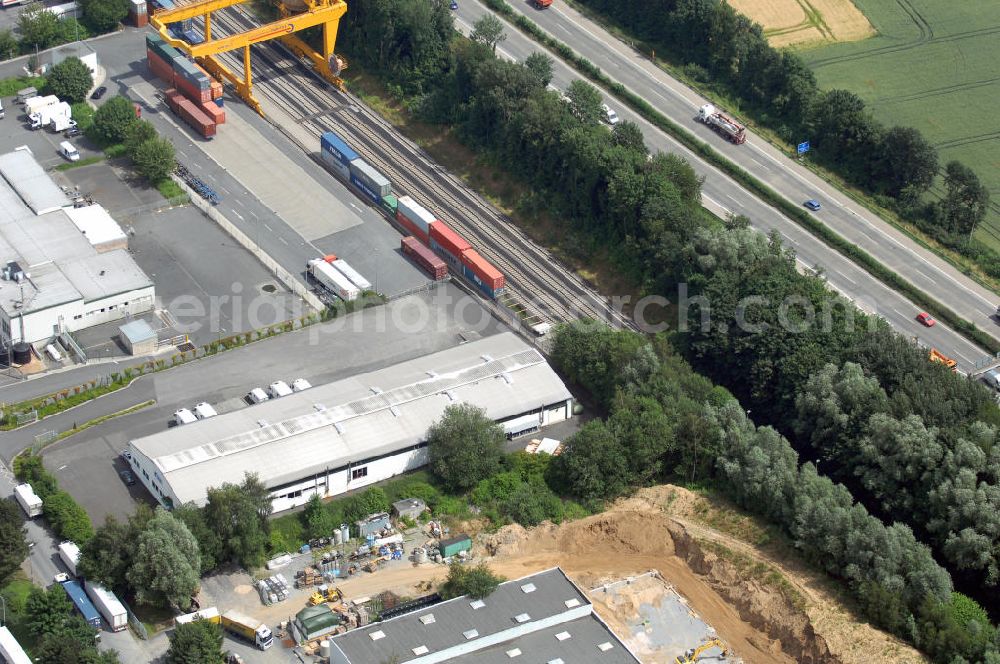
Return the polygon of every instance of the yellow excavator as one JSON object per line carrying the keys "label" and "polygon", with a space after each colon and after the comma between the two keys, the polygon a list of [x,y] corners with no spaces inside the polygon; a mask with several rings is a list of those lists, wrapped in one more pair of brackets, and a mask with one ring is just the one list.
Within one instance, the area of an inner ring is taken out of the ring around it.
{"label": "yellow excavator", "polygon": [[701,654],[712,648],[719,648],[722,652],[722,656],[729,655],[729,648],[718,638],[713,638],[703,643],[696,648],[690,649],[682,655],[675,658],[675,664],[692,664],[696,662]]}

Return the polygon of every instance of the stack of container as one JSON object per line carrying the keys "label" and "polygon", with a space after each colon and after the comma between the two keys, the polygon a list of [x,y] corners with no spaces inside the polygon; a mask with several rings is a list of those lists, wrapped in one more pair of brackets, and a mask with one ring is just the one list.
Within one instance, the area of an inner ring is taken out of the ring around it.
{"label": "stack of container", "polygon": [[418,241],[414,236],[408,236],[401,239],[401,249],[403,253],[409,257],[432,276],[434,280],[442,280],[447,274],[447,266],[444,261],[440,258],[426,246]]}
{"label": "stack of container", "polygon": [[462,268],[461,257],[464,252],[471,249],[471,245],[461,236],[441,221],[436,221],[430,225],[430,247],[449,263],[456,271],[460,272]]}
{"label": "stack of container", "polygon": [[146,0],[130,0],[128,17],[130,24],[136,27],[145,27],[148,22],[148,8]]}
{"label": "stack of container", "polygon": [[320,155],[323,162],[345,181],[350,180],[350,163],[359,158],[358,154],[333,132],[324,132],[321,137],[321,151]]}
{"label": "stack of container", "polygon": [[369,199],[378,205],[382,199],[391,193],[391,183],[387,178],[361,158],[356,158],[350,164],[350,182]]}
{"label": "stack of container", "polygon": [[435,216],[417,203],[410,196],[402,196],[398,198],[396,220],[406,229],[425,244],[429,244],[429,233],[430,225],[436,221]]}
{"label": "stack of container", "polygon": [[473,249],[469,249],[462,253],[461,259],[464,276],[471,281],[490,298],[497,298],[502,292],[505,284],[504,275]]}
{"label": "stack of container", "polygon": [[[151,34],[146,36],[147,46],[147,59],[151,71],[174,89],[168,90],[167,99],[168,105],[204,137],[208,138],[215,135],[217,125],[225,122],[225,113],[221,105],[222,85],[211,78],[204,69],[190,60],[182,53],[165,42],[159,35]],[[177,97],[178,93],[191,104],[181,104]]]}

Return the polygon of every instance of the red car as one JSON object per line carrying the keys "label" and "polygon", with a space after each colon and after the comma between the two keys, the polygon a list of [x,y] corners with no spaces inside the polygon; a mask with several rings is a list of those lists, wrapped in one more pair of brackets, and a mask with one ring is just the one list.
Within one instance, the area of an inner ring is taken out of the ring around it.
{"label": "red car", "polygon": [[936,321],[929,314],[925,312],[921,312],[915,317],[918,321],[927,327],[931,327],[935,325]]}

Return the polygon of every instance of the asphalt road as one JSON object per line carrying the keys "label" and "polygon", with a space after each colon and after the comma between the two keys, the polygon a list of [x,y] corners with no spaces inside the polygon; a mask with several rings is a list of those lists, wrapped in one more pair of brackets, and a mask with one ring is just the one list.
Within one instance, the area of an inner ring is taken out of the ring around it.
{"label": "asphalt road", "polygon": [[[748,216],[754,227],[764,232],[777,231],[788,246],[794,249],[801,264],[808,269],[820,268],[833,288],[856,303],[863,311],[881,316],[902,334],[928,346],[937,348],[958,361],[962,370],[969,371],[987,355],[985,351],[940,323],[928,329],[914,319],[920,309],[794,222],[763,202],[668,135],[623,106],[614,98],[606,98],[606,102],[621,118],[636,123],[642,130],[649,150],[676,153],[687,159],[698,174],[704,176],[703,201],[707,208],[723,216],[731,212]],[[579,39],[574,31],[571,39],[563,29],[553,33],[639,94],[644,94],[655,83],[634,83],[635,74],[618,76],[624,70],[632,70],[632,65],[611,65],[618,48],[627,51],[626,47],[608,37],[609,44],[591,51],[586,45],[595,38],[596,26],[581,28],[562,17],[566,29],[580,31]],[[498,52],[507,57],[521,61],[530,54],[544,49],[506,22],[506,38],[498,48]],[[693,131],[705,129],[704,139],[716,138],[720,144],[714,146],[728,156],[753,143],[758,146],[762,141],[750,141],[742,146],[732,146],[691,119],[697,112],[697,104],[690,103],[676,119]],[[471,24],[490,11],[478,2],[461,2],[457,20],[458,27],[468,35]],[[553,84],[565,90],[571,81],[583,78],[561,60],[555,58]],[[525,2],[514,6],[544,27],[564,15],[548,10],[540,13]],[[649,100],[668,115],[673,115],[661,100],[659,91]],[[989,320],[979,324],[996,335],[996,322]],[[955,297],[943,296],[942,301],[953,305]],[[821,195],[815,190],[801,200]],[[941,275],[941,284],[948,285],[949,277]],[[672,301],[676,301],[676,294],[665,294]],[[995,311],[995,304],[990,304],[990,312]],[[569,11],[564,5],[557,10]]]}

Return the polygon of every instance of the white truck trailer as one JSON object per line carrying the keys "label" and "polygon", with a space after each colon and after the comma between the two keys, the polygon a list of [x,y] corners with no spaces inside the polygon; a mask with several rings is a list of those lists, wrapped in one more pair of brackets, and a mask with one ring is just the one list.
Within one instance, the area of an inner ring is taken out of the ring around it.
{"label": "white truck trailer", "polygon": [[37,96],[29,98],[24,101],[24,107],[25,113],[29,119],[40,111],[43,107],[54,105],[59,103],[58,97],[54,95],[48,95],[46,96]]}
{"label": "white truck trailer", "polygon": [[261,650],[265,650],[271,647],[273,643],[272,631],[259,620],[252,618],[233,610],[228,610],[221,615],[221,625],[225,630],[254,644]]}
{"label": "white truck trailer", "polygon": [[30,519],[41,515],[43,511],[43,503],[41,498],[35,494],[30,484],[25,483],[16,486],[14,490],[15,498]]}
{"label": "white truck trailer", "polygon": [[362,292],[372,290],[372,284],[364,277],[345,261],[342,259],[338,259],[331,262],[330,264],[341,273]]}
{"label": "white truck trailer", "polygon": [[77,567],[80,556],[80,551],[77,545],[70,541],[64,541],[58,545],[58,555],[73,577],[78,576]]}
{"label": "white truck trailer", "polygon": [[127,613],[125,608],[113,593],[102,587],[87,581],[85,585],[85,591],[97,609],[105,619],[112,631],[117,632],[127,629],[128,621]]}
{"label": "white truck trailer", "polygon": [[70,105],[66,102],[58,102],[58,103],[42,107],[38,112],[29,116],[32,130],[50,126],[55,122],[62,122],[70,119],[72,115]]}
{"label": "white truck trailer", "polygon": [[8,664],[32,664],[32,660],[28,656],[6,626],[0,627],[0,653],[4,662]]}
{"label": "white truck trailer", "polygon": [[718,133],[734,144],[743,144],[746,140],[745,127],[720,111],[710,104],[705,104],[699,110],[698,120],[712,128]]}
{"label": "white truck trailer", "polygon": [[307,265],[309,274],[320,284],[325,288],[347,302],[357,299],[360,294],[359,289],[349,280],[329,263],[322,259],[313,259]]}

